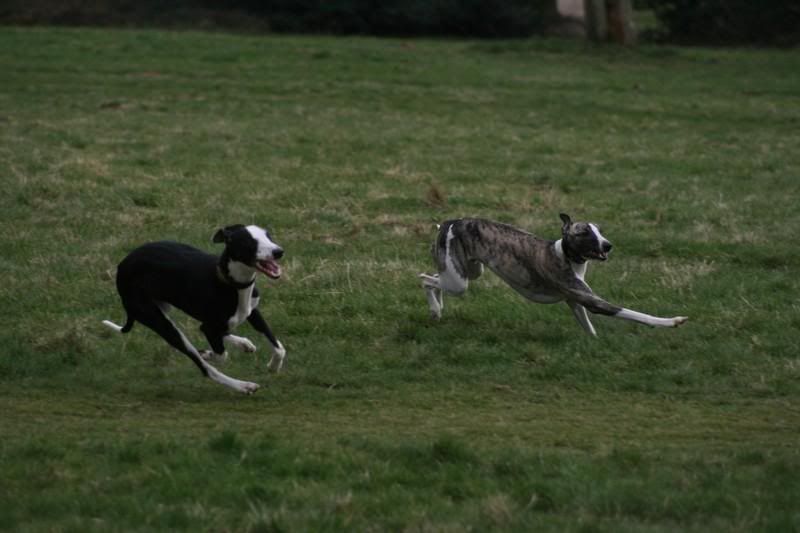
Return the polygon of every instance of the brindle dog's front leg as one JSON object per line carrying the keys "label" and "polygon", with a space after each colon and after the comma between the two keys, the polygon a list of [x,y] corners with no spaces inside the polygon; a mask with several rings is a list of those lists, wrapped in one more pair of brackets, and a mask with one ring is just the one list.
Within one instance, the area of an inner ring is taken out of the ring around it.
{"label": "brindle dog's front leg", "polygon": [[657,317],[611,304],[607,302],[590,291],[580,290],[571,290],[569,294],[569,299],[571,303],[576,303],[584,307],[589,311],[593,313],[606,315],[621,319],[633,321],[654,327],[678,327],[687,321],[688,317],[680,316],[669,318],[665,318]]}
{"label": "brindle dog's front leg", "polygon": [[579,304],[569,301],[567,303],[571,309],[577,321],[587,333],[593,336],[597,336],[594,327],[589,319],[588,314],[585,308]]}

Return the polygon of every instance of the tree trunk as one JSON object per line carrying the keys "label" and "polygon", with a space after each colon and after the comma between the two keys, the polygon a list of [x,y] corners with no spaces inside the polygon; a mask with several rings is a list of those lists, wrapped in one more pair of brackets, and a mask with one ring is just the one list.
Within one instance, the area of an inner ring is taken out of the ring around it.
{"label": "tree trunk", "polygon": [[584,0],[586,32],[587,36],[590,40],[598,42],[610,41],[618,44],[629,45],[635,43],[635,33],[633,25],[633,9],[631,0]]}
{"label": "tree trunk", "polygon": [[606,40],[608,32],[606,15],[605,0],[584,0],[584,7],[586,31],[587,38],[593,41],[600,42]]}
{"label": "tree trunk", "polygon": [[635,34],[633,26],[633,9],[631,0],[606,0],[608,36],[608,40],[617,44],[630,45],[635,43]]}

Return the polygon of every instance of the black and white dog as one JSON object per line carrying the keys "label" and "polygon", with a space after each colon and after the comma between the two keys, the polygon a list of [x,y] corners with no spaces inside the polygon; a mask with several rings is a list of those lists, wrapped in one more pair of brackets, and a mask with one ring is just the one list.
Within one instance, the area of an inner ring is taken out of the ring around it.
{"label": "black and white dog", "polygon": [[552,303],[566,301],[578,322],[586,332],[594,336],[596,332],[587,315],[587,311],[642,323],[650,326],[677,327],[687,321],[688,317],[659,318],[611,304],[596,296],[584,280],[588,259],[606,261],[613,245],[602,235],[596,223],[572,222],[568,215],[562,213],[562,238],[555,241],[546,240],[509,225],[487,220],[466,218],[446,221],[441,226],[432,250],[434,260],[438,270],[437,274],[420,274],[432,316],[440,319],[443,307],[443,292],[461,296],[466,290],[469,281],[480,277],[484,264],[521,295],[537,303]]}
{"label": "black and white dog", "polygon": [[[172,346],[188,356],[207,378],[249,395],[259,388],[259,384],[233,379],[218,370],[205,359],[224,361],[227,357],[225,341],[246,352],[254,352],[257,348],[250,340],[230,334],[233,329],[246,320],[259,332],[265,335],[272,346],[273,353],[268,366],[271,371],[279,372],[285,357],[285,349],[274,335],[258,310],[259,294],[255,286],[256,271],[274,279],[281,277],[281,267],[277,262],[284,254],[283,249],[271,240],[267,231],[257,226],[232,225],[219,230],[213,237],[213,243],[225,243],[225,248],[221,256],[215,256],[185,244],[163,241],[146,244],[132,251],[118,266],[116,286],[128,318],[123,327],[104,320],[105,325],[121,333],[128,333],[137,321],[159,334]],[[210,344],[211,351],[198,351],[167,315],[172,305],[201,322],[201,329]]]}

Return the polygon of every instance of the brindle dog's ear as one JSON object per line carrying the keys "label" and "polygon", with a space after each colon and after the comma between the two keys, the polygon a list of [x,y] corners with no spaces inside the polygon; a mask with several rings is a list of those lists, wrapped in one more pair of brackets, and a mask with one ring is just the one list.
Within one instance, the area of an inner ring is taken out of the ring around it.
{"label": "brindle dog's ear", "polygon": [[570,216],[561,212],[559,216],[563,223],[562,228],[562,236],[566,237],[568,235],[570,227],[571,227],[572,223]]}

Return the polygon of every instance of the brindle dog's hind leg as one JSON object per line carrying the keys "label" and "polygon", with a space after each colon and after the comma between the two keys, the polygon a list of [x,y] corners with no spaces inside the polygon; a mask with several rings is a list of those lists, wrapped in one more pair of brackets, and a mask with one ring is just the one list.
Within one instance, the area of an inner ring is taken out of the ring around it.
{"label": "brindle dog's hind leg", "polygon": [[[459,256],[450,253],[450,247],[448,246],[443,249],[434,250],[434,253],[438,252],[442,255],[436,262],[440,267],[440,272],[434,275],[420,274],[427,298],[432,318],[440,319],[444,305],[443,292],[457,296],[461,296],[468,289],[469,279],[476,279],[482,272],[484,266],[476,261],[468,261],[466,265],[462,264]],[[465,272],[467,277],[461,274],[461,270]]]}
{"label": "brindle dog's hind leg", "polygon": [[440,319],[443,308],[443,300],[442,291],[439,285],[439,274],[431,275],[422,273],[419,276],[422,280],[423,287],[425,291],[430,311],[432,318]]}
{"label": "brindle dog's hind leg", "polygon": [[426,293],[432,317],[439,319],[444,306],[443,297],[444,292],[460,297],[468,288],[469,280],[478,278],[483,271],[483,265],[479,262],[468,258],[453,230],[454,223],[447,223],[441,227],[437,239],[432,248],[433,258],[439,272],[433,275],[425,274],[420,274]]}
{"label": "brindle dog's hind leg", "polygon": [[441,317],[441,313],[444,306],[443,299],[443,293],[446,292],[455,296],[461,296],[468,288],[468,279],[464,278],[453,268],[451,268],[452,262],[448,262],[445,270],[436,275],[422,274],[418,275],[422,280],[423,287],[426,291],[428,302],[432,317],[437,319]]}
{"label": "brindle dog's hind leg", "polygon": [[482,274],[484,270],[484,266],[480,261],[474,260],[468,260],[465,266],[466,273],[467,279],[472,280],[479,278]]}

